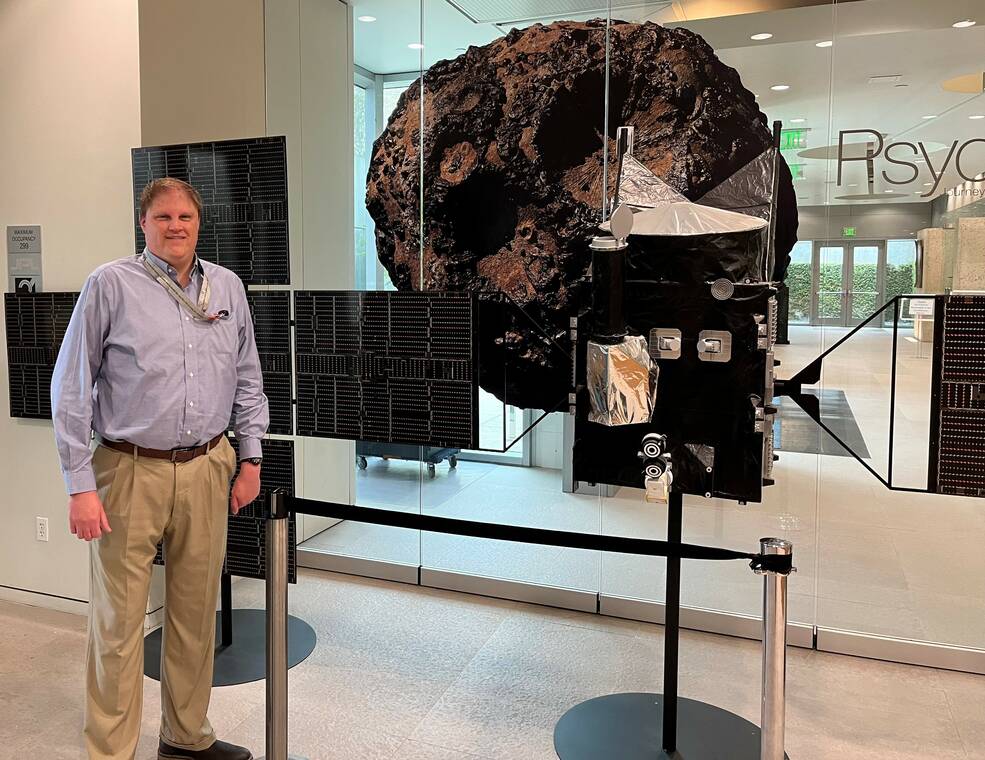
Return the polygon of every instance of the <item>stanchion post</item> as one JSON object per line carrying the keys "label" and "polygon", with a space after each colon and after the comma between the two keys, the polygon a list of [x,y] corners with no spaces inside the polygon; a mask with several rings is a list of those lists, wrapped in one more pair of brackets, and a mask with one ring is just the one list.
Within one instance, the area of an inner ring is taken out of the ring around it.
{"label": "stanchion post", "polygon": [[288,754],[288,614],[287,605],[288,575],[289,523],[285,491],[278,489],[271,494],[270,509],[266,526],[266,755],[260,760],[302,760]]}
{"label": "stanchion post", "polygon": [[[764,580],[763,648],[763,665],[761,728],[761,760],[785,760],[785,723],[786,646],[787,640],[787,590],[788,574],[767,570],[763,570]],[[761,555],[793,555],[793,544],[783,539],[775,538],[762,538],[761,543]]]}
{"label": "stanchion post", "polygon": [[[664,686],[662,720],[662,747],[667,756],[674,757],[677,753],[678,721],[678,688],[681,570],[681,558],[668,556],[666,562],[664,653]],[[672,545],[679,546],[682,540],[683,504],[683,493],[671,487],[668,503],[668,530],[667,541]]]}

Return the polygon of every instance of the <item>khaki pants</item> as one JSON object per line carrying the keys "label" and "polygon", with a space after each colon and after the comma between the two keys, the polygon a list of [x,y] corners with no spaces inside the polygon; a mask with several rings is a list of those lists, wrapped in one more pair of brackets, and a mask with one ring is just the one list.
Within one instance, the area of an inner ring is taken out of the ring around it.
{"label": "khaki pants", "polygon": [[229,482],[236,465],[233,447],[224,439],[208,453],[181,464],[123,453],[99,446],[92,457],[97,485],[112,531],[91,543],[90,612],[86,670],[87,692],[84,735],[89,760],[133,760],[141,727],[144,653],[144,624],[153,562],[158,542],[163,538],[166,556],[166,594],[161,671],[162,718],[161,739],[177,747],[192,750],[207,749],[216,739],[207,717],[213,672],[216,601],[226,542]]}

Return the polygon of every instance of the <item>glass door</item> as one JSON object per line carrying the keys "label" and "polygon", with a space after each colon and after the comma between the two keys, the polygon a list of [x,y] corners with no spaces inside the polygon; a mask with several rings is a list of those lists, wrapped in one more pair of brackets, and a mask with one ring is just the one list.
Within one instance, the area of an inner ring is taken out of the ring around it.
{"label": "glass door", "polygon": [[846,263],[847,250],[843,244],[815,242],[814,259],[814,281],[817,285],[816,294],[813,305],[812,325],[844,325],[846,313],[845,305],[846,299],[846,272],[850,271],[850,264]]}
{"label": "glass door", "polygon": [[816,295],[812,304],[811,324],[851,327],[861,323],[883,305],[885,289],[885,241],[819,241],[814,244],[813,280],[817,285]]}
{"label": "glass door", "polygon": [[846,271],[849,275],[849,281],[846,288],[846,310],[847,326],[855,326],[864,321],[883,305],[885,261],[883,244],[878,242],[852,243],[849,247],[849,262]]}

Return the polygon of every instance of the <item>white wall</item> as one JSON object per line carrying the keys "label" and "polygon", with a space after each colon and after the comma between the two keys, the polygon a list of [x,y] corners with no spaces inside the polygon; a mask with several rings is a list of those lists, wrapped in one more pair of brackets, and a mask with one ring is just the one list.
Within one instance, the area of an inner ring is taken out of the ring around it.
{"label": "white wall", "polygon": [[[90,0],[0,0],[0,143],[3,147],[3,164],[0,173],[0,228],[20,224],[42,225],[44,290],[79,290],[89,272],[103,262],[131,253],[133,248],[130,148],[140,144],[140,106],[138,68],[138,13],[134,0],[102,0],[96,9]],[[59,469],[50,422],[10,419],[6,359],[0,362],[0,466],[3,529],[0,533],[0,597],[78,611],[81,605],[63,600],[88,600],[88,547],[68,532],[66,511],[67,501]],[[46,544],[35,540],[35,516],[49,517],[51,538]],[[0,351],[6,354],[6,334],[0,323]],[[26,597],[23,591],[52,595],[48,597]]]}
{"label": "white wall", "polygon": [[139,0],[140,72],[142,131],[144,145],[159,145],[255,137],[265,135],[264,46],[263,0]]}
{"label": "white wall", "polygon": [[931,203],[890,203],[799,207],[798,240],[841,240],[844,227],[856,227],[856,239],[884,239],[914,237],[918,230],[931,226]]}

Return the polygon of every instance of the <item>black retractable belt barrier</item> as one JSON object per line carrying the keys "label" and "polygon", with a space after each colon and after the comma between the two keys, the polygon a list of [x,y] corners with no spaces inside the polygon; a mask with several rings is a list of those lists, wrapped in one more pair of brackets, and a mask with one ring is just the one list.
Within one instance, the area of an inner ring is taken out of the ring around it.
{"label": "black retractable belt barrier", "polygon": [[[784,760],[785,672],[787,576],[792,572],[792,545],[782,539],[762,538],[760,554],[679,542],[682,493],[671,491],[668,541],[589,534],[480,522],[370,508],[294,497],[279,489],[272,494],[268,524],[268,607],[286,616],[286,582],[274,582],[273,566],[286,563],[286,539],[275,540],[274,526],[285,524],[288,514],[295,513],[438,533],[552,546],[668,558],[668,594],[665,605],[665,694],[614,694],[590,700],[568,710],[555,727],[555,749],[561,760],[598,760],[618,747],[620,760],[650,760],[659,746],[664,751],[655,757],[693,757],[697,760]],[[764,594],[762,730],[737,715],[694,700],[677,698],[677,640],[679,624],[679,568],[681,559],[721,561],[748,560],[753,571],[765,576]],[[293,760],[287,751],[286,626],[273,624],[268,632],[267,760]],[[678,738],[678,702],[681,706],[683,731]],[[277,617],[268,609],[268,625]]]}
{"label": "black retractable belt barrier", "polygon": [[581,533],[470,521],[418,514],[391,511],[287,496],[285,500],[289,512],[439,533],[543,545],[619,553],[712,561],[749,560],[751,569],[787,574],[792,570],[792,556],[757,554],[706,546],[657,540]]}

